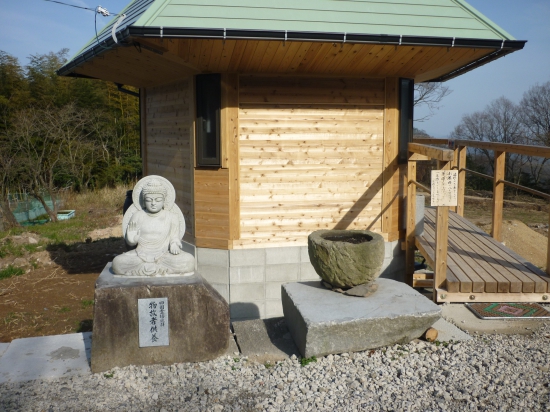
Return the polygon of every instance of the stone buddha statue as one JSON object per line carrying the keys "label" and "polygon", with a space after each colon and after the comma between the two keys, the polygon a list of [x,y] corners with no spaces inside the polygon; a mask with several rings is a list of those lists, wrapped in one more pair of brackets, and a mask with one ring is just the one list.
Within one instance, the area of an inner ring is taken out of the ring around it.
{"label": "stone buddha statue", "polygon": [[186,276],[194,274],[195,263],[194,257],[190,254],[183,251],[181,240],[185,232],[185,222],[182,212],[175,203],[175,191],[171,183],[163,177],[151,175],[143,178],[136,185],[133,191],[133,202],[124,215],[122,226],[124,238],[129,246],[137,246],[132,250],[117,256],[113,260],[112,269],[115,275],[137,277],[169,276],[173,275]]}

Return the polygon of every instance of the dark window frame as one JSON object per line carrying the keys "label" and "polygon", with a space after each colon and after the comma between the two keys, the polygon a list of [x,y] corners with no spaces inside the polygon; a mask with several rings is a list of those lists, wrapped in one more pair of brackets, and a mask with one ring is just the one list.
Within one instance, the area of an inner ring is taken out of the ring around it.
{"label": "dark window frame", "polygon": [[398,160],[401,165],[408,162],[408,143],[412,141],[413,136],[414,90],[414,79],[399,78],[399,131]]}
{"label": "dark window frame", "polygon": [[198,167],[221,167],[221,74],[201,74],[196,76],[195,82],[196,98],[196,162]]}

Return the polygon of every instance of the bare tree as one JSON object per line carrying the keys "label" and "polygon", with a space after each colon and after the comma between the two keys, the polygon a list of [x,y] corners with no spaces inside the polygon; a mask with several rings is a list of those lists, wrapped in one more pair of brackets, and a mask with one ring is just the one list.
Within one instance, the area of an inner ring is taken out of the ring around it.
{"label": "bare tree", "polygon": [[[490,103],[484,110],[463,116],[460,123],[449,136],[454,139],[472,140],[518,144],[525,143],[525,132],[523,124],[521,120],[519,107],[504,96]],[[517,182],[519,182],[522,167],[526,164],[525,156],[512,154],[508,154],[506,161],[507,175]],[[494,162],[493,151],[484,149],[477,149],[486,157],[489,168],[494,172]]]}
{"label": "bare tree", "polygon": [[[57,221],[58,204],[57,199],[57,187],[59,182],[69,179],[90,179],[93,163],[93,154],[95,147],[91,139],[91,118],[84,109],[79,109],[73,104],[69,104],[60,108],[28,109],[18,112],[14,118],[14,126],[9,132],[10,141],[14,143],[21,167],[18,174],[18,178],[22,186],[41,203],[52,221]],[[51,209],[45,200],[44,193],[50,194],[53,205]]]}
{"label": "bare tree", "polygon": [[60,142],[61,148],[61,166],[66,174],[70,176],[73,184],[78,189],[85,189],[92,177],[92,173],[94,165],[94,156],[97,146],[94,137],[94,127],[93,129],[94,118],[88,110],[77,108],[73,102],[55,111],[44,111],[47,133],[54,134]]}
{"label": "bare tree", "polygon": [[[525,129],[527,139],[529,143],[537,145],[550,146],[550,81],[542,85],[537,84],[529,89],[524,95],[520,103],[520,108],[521,120]],[[526,158],[529,165],[531,177],[535,185],[539,184],[544,167],[549,159],[530,156]]]}
{"label": "bare tree", "polygon": [[0,140],[0,230],[7,230],[13,227],[20,226],[12,212],[9,203],[9,191],[16,181],[16,177],[18,173],[19,162],[13,151],[9,141],[2,136]]}
{"label": "bare tree", "polygon": [[[20,157],[21,167],[19,175],[20,183],[27,191],[41,203],[52,221],[57,221],[57,208],[55,184],[56,174],[59,170],[58,166],[61,161],[61,144],[55,135],[46,131],[44,119],[46,111],[52,109],[36,109],[32,108],[18,112],[14,117],[14,126],[10,132],[11,141],[15,142],[17,151]],[[53,203],[53,209],[49,207],[44,198],[44,191],[50,195]]]}
{"label": "bare tree", "polygon": [[525,93],[520,103],[521,111],[521,119],[526,129],[528,138],[532,144],[550,146],[550,81],[542,85],[536,85],[532,87]]}
{"label": "bare tree", "polygon": [[428,82],[424,83],[417,83],[414,87],[414,108],[417,109],[423,106],[427,106],[429,113],[423,117],[414,119],[415,122],[421,122],[427,120],[432,117],[439,108],[442,100],[452,92],[448,86],[443,85],[443,83],[435,82]]}

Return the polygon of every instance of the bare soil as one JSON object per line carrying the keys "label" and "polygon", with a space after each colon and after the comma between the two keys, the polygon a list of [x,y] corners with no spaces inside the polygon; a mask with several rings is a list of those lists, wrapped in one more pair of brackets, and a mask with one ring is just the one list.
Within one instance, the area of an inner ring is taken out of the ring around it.
{"label": "bare soil", "polygon": [[[517,220],[509,220],[503,222],[502,231],[503,236],[502,240],[503,244],[511,249],[538,267],[545,269],[547,256],[547,248],[548,238],[542,234],[538,233],[522,222]],[[492,224],[487,224],[479,227],[490,234],[492,229]]]}
{"label": "bare soil", "polygon": [[[98,227],[88,232],[85,241],[73,243],[65,247],[48,248],[18,258],[8,257],[0,260],[0,268],[10,264],[25,268],[26,274],[0,280],[0,342],[9,342],[14,339],[37,336],[61,334],[88,331],[92,329],[94,289],[95,283],[101,271],[112,258],[126,250],[122,236],[120,211],[115,209],[85,211]],[[503,232],[506,245],[539,267],[545,267],[548,237],[548,210],[545,204],[508,203],[504,210]],[[467,200],[466,215],[472,222],[487,231],[491,231],[491,216],[490,199],[473,196]],[[34,242],[39,237],[31,231],[13,237],[12,242]]]}
{"label": "bare soil", "polygon": [[[101,220],[106,227],[89,232],[86,241],[58,247],[49,247],[45,250],[26,255],[18,258],[8,257],[0,260],[0,268],[5,267],[9,264],[25,269],[25,274],[0,280],[0,342],[9,342],[14,339],[37,336],[61,334],[90,331],[92,326],[94,290],[96,280],[105,265],[117,255],[126,250],[121,234],[121,216],[96,216],[91,212],[89,218]],[[36,233],[26,232],[9,239],[14,243],[41,239]]]}

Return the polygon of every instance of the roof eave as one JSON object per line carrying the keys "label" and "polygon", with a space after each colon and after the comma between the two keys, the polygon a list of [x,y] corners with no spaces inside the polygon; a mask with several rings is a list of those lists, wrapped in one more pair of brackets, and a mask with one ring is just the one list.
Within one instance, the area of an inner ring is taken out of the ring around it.
{"label": "roof eave", "polygon": [[484,65],[497,59],[505,56],[515,51],[515,50],[506,49],[502,49],[494,52],[470,63],[464,66],[454,70],[442,76],[432,79],[425,81],[430,82],[443,82],[452,79],[468,72]]}
{"label": "roof eave", "polygon": [[522,50],[526,42],[522,40],[460,38],[423,36],[374,34],[339,33],[259,30],[220,29],[155,27],[139,27],[131,26],[117,33],[117,43],[111,36],[75,58],[58,70],[57,74],[63,76],[70,75],[75,68],[88,61],[115,47],[128,46],[133,44],[125,42],[129,37],[160,38],[184,38],[238,40],[295,41],[329,42],[340,43],[369,44],[384,44],[400,46],[424,46],[441,47],[480,48],[497,49],[497,51],[462,68],[456,70],[433,81],[444,81],[517,50]]}
{"label": "roof eave", "polygon": [[518,50],[523,48],[527,41],[502,39],[483,39],[448,37],[376,34],[313,32],[237,29],[233,29],[161,27],[137,27],[133,26],[128,28],[130,36],[137,37],[198,38],[244,40],[314,41],[329,42],[383,44],[417,46],[466,47],[475,48],[492,48]]}

